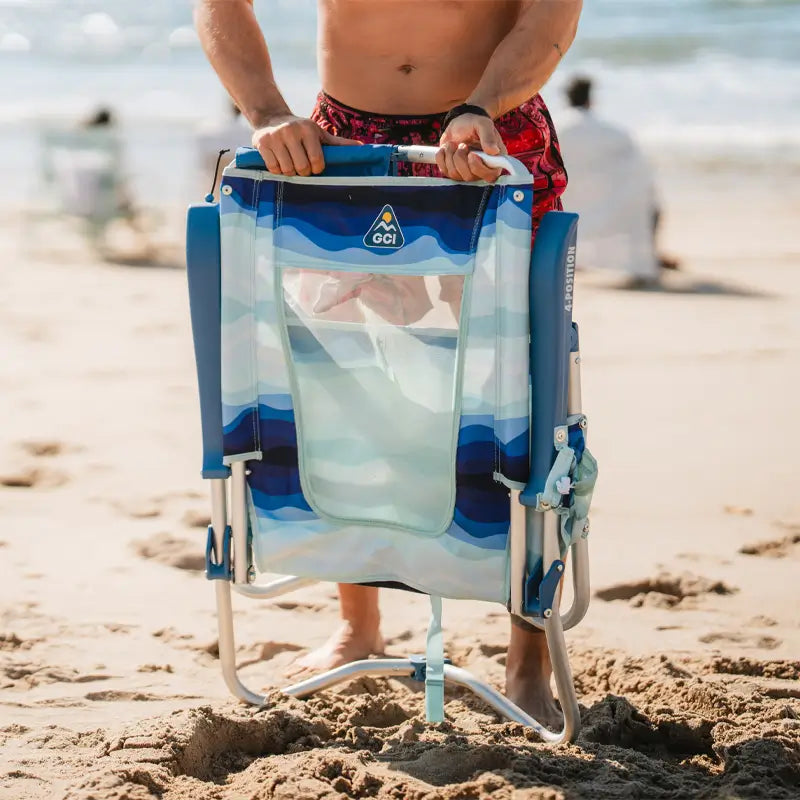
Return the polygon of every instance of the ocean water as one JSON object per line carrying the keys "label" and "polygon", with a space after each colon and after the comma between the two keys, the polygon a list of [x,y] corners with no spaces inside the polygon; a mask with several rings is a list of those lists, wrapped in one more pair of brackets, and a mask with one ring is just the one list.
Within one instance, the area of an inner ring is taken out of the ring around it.
{"label": "ocean water", "polygon": [[[557,118],[563,107],[562,86],[577,71],[595,76],[597,110],[626,124],[655,158],[688,161],[695,165],[779,165],[800,169],[800,0],[586,0],[577,40],[543,94]],[[167,203],[186,198],[195,188],[191,143],[198,124],[223,112],[225,95],[200,50],[192,25],[190,0],[0,0],[0,147],[7,179],[0,186],[0,197],[34,194],[37,132],[45,120],[69,123],[102,102],[113,106],[121,121],[128,165],[137,195]],[[279,83],[293,108],[308,113],[317,90],[315,62],[316,3],[311,0],[255,0],[256,9],[267,36]]]}

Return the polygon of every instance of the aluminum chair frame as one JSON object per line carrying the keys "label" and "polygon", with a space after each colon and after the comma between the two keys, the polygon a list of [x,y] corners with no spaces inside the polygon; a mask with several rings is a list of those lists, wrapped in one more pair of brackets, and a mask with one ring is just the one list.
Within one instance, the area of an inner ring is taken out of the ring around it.
{"label": "aluminum chair frame", "polygon": [[[554,510],[536,510],[536,492],[541,491],[553,460],[552,436],[569,416],[582,414],[578,333],[571,319],[577,215],[551,211],[541,223],[531,269],[531,362],[534,426],[532,430],[532,479],[524,492],[511,491],[510,562],[510,611],[545,632],[563,718],[562,730],[554,733],[492,687],[459,667],[447,664],[444,669],[445,681],[469,689],[501,716],[534,729],[544,742],[553,745],[573,740],[580,729],[580,715],[563,632],[579,623],[588,609],[590,594],[588,544],[588,523],[570,547],[573,594],[572,606],[564,613],[560,613],[560,597],[566,558],[561,560],[560,518]],[[247,703],[263,706],[268,698],[248,688],[238,676],[231,591],[250,598],[271,599],[315,583],[314,579],[286,576],[265,584],[258,584],[249,541],[246,501],[246,467],[243,461],[221,468],[204,457],[203,476],[210,480],[212,511],[207,560],[214,570],[219,637],[219,654],[224,681],[234,696]],[[207,297],[191,287],[198,271],[220,269],[217,205],[206,204],[190,207],[187,242],[192,323],[196,349],[216,353],[216,378],[213,359],[198,359],[198,376],[204,405],[203,387],[219,377],[219,342],[208,322],[220,297]],[[286,695],[301,698],[360,675],[424,678],[424,664],[409,658],[379,658],[356,661],[280,689]],[[537,550],[543,553],[543,575],[556,577],[548,597],[542,596],[538,615],[531,614],[525,599],[528,543],[541,543]],[[437,148],[397,147],[399,160],[431,164]],[[523,167],[514,159],[482,155],[487,164],[514,172]],[[208,416],[203,412],[204,440]]]}

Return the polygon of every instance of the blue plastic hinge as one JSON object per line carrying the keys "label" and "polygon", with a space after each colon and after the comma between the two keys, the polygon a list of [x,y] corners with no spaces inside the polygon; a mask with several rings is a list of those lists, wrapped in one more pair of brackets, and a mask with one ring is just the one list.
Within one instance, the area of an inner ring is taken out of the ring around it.
{"label": "blue plastic hinge", "polygon": [[[410,675],[410,678],[416,681],[425,683],[426,677],[426,659],[424,655],[410,655],[409,660],[413,670]],[[452,662],[450,658],[444,657],[444,664],[451,666]]]}
{"label": "blue plastic hinge", "polygon": [[206,549],[206,578],[209,580],[224,580],[229,581],[231,578],[231,537],[232,535],[230,526],[226,526],[223,536],[222,549],[221,555],[217,551],[215,533],[213,527],[209,525]]}
{"label": "blue plastic hinge", "polygon": [[579,352],[580,348],[580,341],[578,323],[572,322],[570,333],[570,352],[574,353]]}
{"label": "blue plastic hinge", "polygon": [[563,575],[565,566],[563,561],[556,559],[551,565],[548,571],[537,585],[533,576],[529,576],[525,586],[524,597],[524,611],[527,616],[538,617],[549,617],[552,612],[553,604],[559,583]]}

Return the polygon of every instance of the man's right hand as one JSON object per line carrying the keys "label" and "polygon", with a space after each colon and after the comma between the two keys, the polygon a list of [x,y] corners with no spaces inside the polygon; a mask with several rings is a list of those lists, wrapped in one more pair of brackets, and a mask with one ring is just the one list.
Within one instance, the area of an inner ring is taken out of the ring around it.
{"label": "man's right hand", "polygon": [[333,135],[325,131],[310,119],[287,114],[270,118],[268,124],[258,128],[253,133],[252,142],[263,158],[268,171],[274,174],[307,176],[321,173],[325,166],[322,151],[322,145],[358,145],[362,142]]}

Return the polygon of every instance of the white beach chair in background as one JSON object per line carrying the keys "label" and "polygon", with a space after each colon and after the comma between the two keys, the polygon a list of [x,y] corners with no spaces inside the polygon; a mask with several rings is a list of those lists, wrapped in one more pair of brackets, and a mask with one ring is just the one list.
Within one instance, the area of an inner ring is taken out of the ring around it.
{"label": "white beach chair in background", "polygon": [[[562,631],[583,618],[589,601],[587,515],[597,467],[585,446],[586,419],[581,410],[578,337],[571,314],[577,216],[556,211],[545,216],[531,257],[532,176],[514,158],[482,156],[508,172],[493,185],[391,176],[396,161],[434,162],[435,147],[326,147],[323,176],[286,178],[269,174],[255,150],[240,150],[222,175],[221,202],[190,207],[187,234],[188,278],[200,393],[203,436],[203,476],[211,481],[212,517],[207,546],[207,577],[215,582],[219,622],[219,647],[224,679],[235,696],[258,705],[266,699],[242,685],[236,670],[230,589],[248,597],[271,598],[318,580],[400,586],[430,595],[433,610],[425,658],[377,658],[354,662],[282,689],[298,698],[362,674],[414,677],[425,682],[427,719],[442,720],[445,681],[469,688],[504,717],[532,727],[552,744],[574,738],[581,722]],[[564,723],[554,734],[497,691],[444,658],[440,614],[442,597],[496,601],[546,632]],[[559,613],[560,588],[569,550],[575,596],[570,610]],[[287,576],[264,585],[256,581],[259,571]]]}

